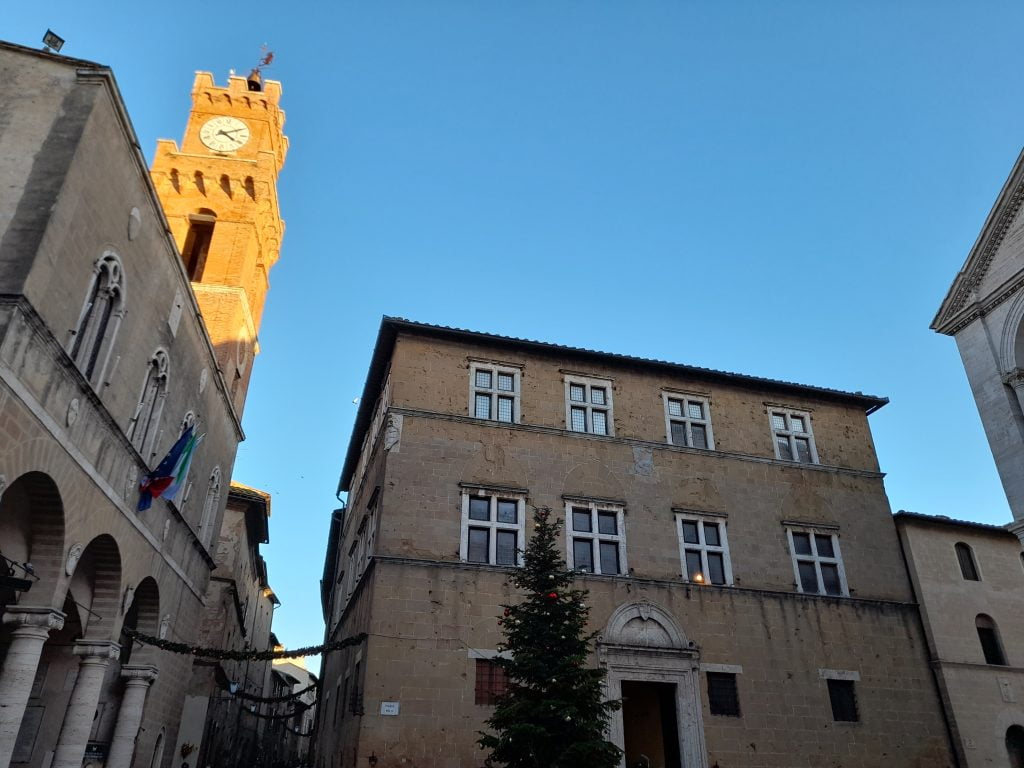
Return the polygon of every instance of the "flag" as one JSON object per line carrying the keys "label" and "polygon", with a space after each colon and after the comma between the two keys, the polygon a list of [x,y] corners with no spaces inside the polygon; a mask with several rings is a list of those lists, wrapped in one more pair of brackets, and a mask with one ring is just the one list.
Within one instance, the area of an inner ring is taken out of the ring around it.
{"label": "flag", "polygon": [[192,460],[196,450],[205,437],[205,433],[192,439],[186,446],[174,470],[174,477],[171,483],[163,492],[164,497],[173,500],[178,496],[183,489],[186,481]]}
{"label": "flag", "polygon": [[181,460],[187,451],[191,456],[191,450],[194,446],[193,426],[189,426],[182,434],[159,465],[144,478],[140,485],[140,498],[136,509],[141,512],[150,508],[153,499],[159,497],[176,479]]}

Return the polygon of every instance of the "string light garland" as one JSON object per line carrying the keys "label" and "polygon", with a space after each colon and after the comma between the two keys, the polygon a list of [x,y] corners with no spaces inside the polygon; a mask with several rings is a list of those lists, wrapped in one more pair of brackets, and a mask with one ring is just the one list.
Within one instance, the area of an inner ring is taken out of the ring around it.
{"label": "string light garland", "polygon": [[292,649],[272,650],[233,650],[203,647],[176,642],[142,633],[136,630],[125,628],[125,634],[132,639],[144,645],[152,646],[168,652],[200,658],[235,661],[261,661],[315,656],[362,644],[366,639],[368,634],[362,633],[339,640],[323,644]]}

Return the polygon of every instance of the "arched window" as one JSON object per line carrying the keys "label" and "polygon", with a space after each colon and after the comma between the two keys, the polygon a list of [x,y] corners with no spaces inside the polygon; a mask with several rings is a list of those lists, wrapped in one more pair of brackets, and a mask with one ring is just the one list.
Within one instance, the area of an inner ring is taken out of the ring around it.
{"label": "arched window", "polygon": [[156,438],[167,389],[168,375],[168,358],[165,350],[157,350],[151,359],[147,369],[147,374],[136,410],[127,432],[129,439],[142,456],[148,462]]}
{"label": "arched window", "polygon": [[963,579],[975,581],[979,581],[980,579],[973,553],[970,547],[965,542],[958,542],[955,546],[955,550],[961,571]]}
{"label": "arched window", "polygon": [[1009,759],[1010,768],[1024,768],[1024,728],[1020,725],[1012,725],[1007,730],[1005,738],[1005,744]]}
{"label": "arched window", "polygon": [[124,287],[122,266],[117,255],[108,251],[94,264],[94,276],[73,337],[70,353],[76,365],[94,386],[99,385],[121,320],[124,314]]}
{"label": "arched window", "polygon": [[150,768],[161,768],[164,750],[164,733],[162,729],[157,737],[152,758],[150,762]]}
{"label": "arched window", "polygon": [[193,282],[201,282],[216,222],[216,215],[212,210],[204,208],[189,216],[189,229],[182,252],[182,257],[189,279]]}
{"label": "arched window", "polygon": [[213,537],[212,530],[219,504],[221,488],[221,473],[220,468],[216,467],[211,474],[209,481],[208,489],[200,525],[199,536],[203,544],[209,546]]}
{"label": "arched window", "polygon": [[976,627],[986,664],[1005,666],[1006,662],[996,624],[990,616],[980,613],[976,618]]}

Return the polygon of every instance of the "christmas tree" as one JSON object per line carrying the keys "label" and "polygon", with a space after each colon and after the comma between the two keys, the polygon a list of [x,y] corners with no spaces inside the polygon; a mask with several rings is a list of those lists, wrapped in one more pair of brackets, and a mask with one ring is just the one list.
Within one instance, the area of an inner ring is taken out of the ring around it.
{"label": "christmas tree", "polygon": [[605,739],[610,713],[619,707],[619,702],[603,700],[602,687],[606,670],[586,666],[596,633],[587,633],[588,610],[585,590],[573,589],[574,573],[568,571],[555,543],[562,522],[551,522],[549,508],[534,511],[534,533],[524,553],[524,565],[510,577],[510,583],[526,596],[518,605],[506,605],[500,621],[506,641],[498,648],[509,655],[494,660],[506,671],[509,686],[487,723],[493,733],[483,733],[478,743],[491,753],[486,764],[500,763],[510,768],[614,768],[619,765],[621,750]]}

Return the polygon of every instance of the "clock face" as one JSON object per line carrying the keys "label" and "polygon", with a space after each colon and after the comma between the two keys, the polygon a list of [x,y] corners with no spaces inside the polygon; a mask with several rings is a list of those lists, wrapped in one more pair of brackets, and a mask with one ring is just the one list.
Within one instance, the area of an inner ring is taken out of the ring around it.
{"label": "clock face", "polygon": [[212,118],[201,127],[199,134],[201,141],[212,150],[222,152],[234,151],[246,144],[250,137],[249,127],[242,121],[232,117],[223,116]]}

